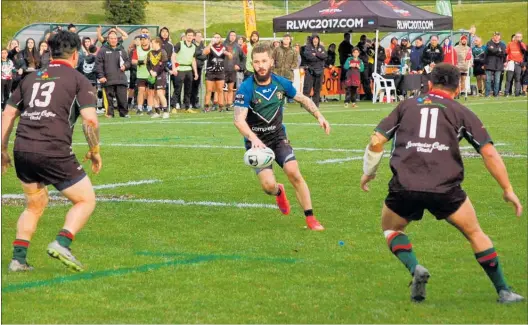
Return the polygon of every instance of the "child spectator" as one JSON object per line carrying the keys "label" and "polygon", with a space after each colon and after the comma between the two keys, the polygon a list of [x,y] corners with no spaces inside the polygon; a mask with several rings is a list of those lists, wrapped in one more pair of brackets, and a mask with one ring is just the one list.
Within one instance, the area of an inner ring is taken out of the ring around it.
{"label": "child spectator", "polygon": [[360,52],[357,47],[352,50],[352,57],[349,57],[345,63],[344,69],[348,69],[345,82],[346,90],[345,107],[348,107],[348,103],[352,101],[352,107],[355,108],[356,104],[357,90],[361,83],[361,74],[364,70],[364,63],[359,57]]}
{"label": "child spectator", "polygon": [[8,52],[7,48],[3,48],[1,52],[1,91],[2,95],[1,102],[1,106],[2,112],[10,96],[12,83],[13,78],[14,64],[12,60],[8,58]]}
{"label": "child spectator", "polygon": [[97,78],[95,70],[95,66],[96,58],[97,47],[94,45],[90,45],[88,51],[88,53],[81,62],[79,62],[78,68],[77,68],[79,72],[83,73],[88,80],[95,86],[97,82]]}

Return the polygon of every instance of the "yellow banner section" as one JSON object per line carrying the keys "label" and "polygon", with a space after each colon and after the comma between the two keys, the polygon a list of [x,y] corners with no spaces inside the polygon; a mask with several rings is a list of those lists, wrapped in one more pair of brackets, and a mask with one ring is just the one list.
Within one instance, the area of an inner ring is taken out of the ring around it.
{"label": "yellow banner section", "polygon": [[257,31],[256,20],[255,5],[254,0],[242,0],[244,8],[245,28],[246,36],[249,40],[251,34],[253,31]]}

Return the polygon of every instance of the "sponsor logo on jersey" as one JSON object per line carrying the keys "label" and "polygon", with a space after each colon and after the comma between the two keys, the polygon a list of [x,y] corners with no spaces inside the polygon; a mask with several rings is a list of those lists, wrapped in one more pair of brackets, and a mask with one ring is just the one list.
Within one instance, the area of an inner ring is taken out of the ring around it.
{"label": "sponsor logo on jersey", "polygon": [[273,131],[277,128],[276,125],[270,125],[272,126],[264,127],[251,127],[251,130],[255,132],[266,132]]}
{"label": "sponsor logo on jersey", "polygon": [[37,72],[37,78],[35,78],[35,80],[44,81],[48,81],[52,80],[61,79],[57,77],[50,77],[48,73],[47,69],[44,70],[41,70]]}
{"label": "sponsor logo on jersey", "polygon": [[56,117],[56,114],[52,112],[45,110],[41,111],[36,111],[29,113],[27,112],[29,111],[24,111],[21,115],[21,117],[29,117],[30,120],[41,120],[43,117],[48,118],[52,118]]}
{"label": "sponsor logo on jersey", "polygon": [[438,143],[440,142],[435,142],[431,144],[429,143],[416,142],[408,141],[407,146],[406,144],[406,149],[416,148],[416,151],[419,152],[427,153],[431,153],[435,150],[440,151],[448,151],[450,147],[443,144]]}

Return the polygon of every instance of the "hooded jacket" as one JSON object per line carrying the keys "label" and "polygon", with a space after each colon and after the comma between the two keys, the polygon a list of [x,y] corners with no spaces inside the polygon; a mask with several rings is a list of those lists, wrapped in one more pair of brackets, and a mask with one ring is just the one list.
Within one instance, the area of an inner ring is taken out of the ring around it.
{"label": "hooded jacket", "polygon": [[232,42],[229,41],[229,35],[235,31],[230,31],[225,41],[224,40],[224,45],[227,49],[227,50],[231,52],[233,56],[230,60],[227,56],[225,59],[225,72],[231,72],[235,71],[234,65],[238,65],[240,67],[240,71],[243,71],[246,65],[246,57],[240,47],[236,41]]}
{"label": "hooded jacket", "polygon": [[[172,66],[172,61],[171,61],[174,48],[173,44],[170,41],[170,30],[166,27],[162,27],[160,30],[159,37],[162,41],[163,42],[162,47],[165,51],[167,55],[168,63],[167,61],[167,65],[170,69]],[[161,35],[162,30],[166,30],[168,34],[168,36],[165,40]]]}
{"label": "hooded jacket", "polygon": [[315,35],[312,38],[311,43],[304,48],[304,54],[306,61],[308,69],[310,72],[316,75],[323,75],[325,60],[327,59],[328,55],[325,49],[322,45],[314,46],[314,39],[316,38],[320,41],[319,36]]}
{"label": "hooded jacket", "polygon": [[88,79],[92,82],[95,83],[97,80],[96,70],[95,69],[96,57],[94,54],[90,53],[88,55],[84,56],[84,57],[79,63],[77,70],[80,72]]}
{"label": "hooded jacket", "polygon": [[121,63],[125,65],[125,70],[130,69],[130,60],[127,52],[123,47],[118,45],[115,49],[112,49],[110,45],[106,42],[100,49],[97,55],[95,67],[97,78],[98,79],[105,77],[107,80],[104,86],[121,85],[128,85],[127,76],[126,78],[125,72],[120,70]]}
{"label": "hooded jacket", "polygon": [[290,46],[286,47],[282,45],[273,50],[273,57],[275,65],[274,69],[274,73],[283,77],[293,82],[294,75],[293,70],[297,68],[297,55],[294,49]]}
{"label": "hooded jacket", "polygon": [[454,48],[457,55],[457,62],[458,62],[457,66],[461,72],[466,73],[470,70],[469,69],[472,65],[472,52],[470,47],[466,44],[466,45],[459,44]]}
{"label": "hooded jacket", "polygon": [[[257,31],[253,31],[250,36],[249,43],[248,41],[247,46],[246,66],[246,71],[253,72],[254,72],[254,69],[252,63],[251,57],[254,46],[259,42],[260,38],[260,36],[258,32]],[[251,41],[251,39],[253,35],[257,35],[258,39],[256,42]]]}

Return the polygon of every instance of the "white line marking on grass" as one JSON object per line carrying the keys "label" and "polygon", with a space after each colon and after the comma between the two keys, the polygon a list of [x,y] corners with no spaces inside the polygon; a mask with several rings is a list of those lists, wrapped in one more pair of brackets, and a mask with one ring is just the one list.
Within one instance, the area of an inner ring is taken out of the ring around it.
{"label": "white line marking on grass", "polygon": [[149,120],[131,121],[129,120],[121,122],[101,122],[100,125],[116,125],[139,124],[166,124],[181,123],[187,121],[191,122],[194,121],[199,122],[201,121],[206,122],[210,120],[217,119],[222,119],[225,117],[223,116],[219,116],[217,117],[208,117],[192,119],[155,119]]}
{"label": "white line marking on grass", "polygon": [[[115,147],[152,147],[175,148],[202,149],[228,149],[245,150],[242,144],[239,146],[228,146],[210,145],[202,144],[204,145],[182,144],[149,144],[127,143],[101,143],[102,146]],[[364,152],[364,150],[355,149],[333,148],[306,148],[301,147],[293,149],[296,151],[318,151],[341,152]],[[71,145],[81,145],[86,146],[86,143],[74,143]]]}
{"label": "white line marking on grass", "polygon": [[[349,112],[370,112],[374,111],[378,112],[383,110],[381,108],[365,109],[352,109],[334,110],[330,110],[323,108],[322,107],[321,112],[325,114],[330,113]],[[310,113],[304,112],[299,112],[289,113],[287,112],[283,114],[287,116],[298,115],[307,115]]]}
{"label": "white line marking on grass", "polygon": [[[315,163],[320,164],[341,164],[345,162],[357,160],[362,160],[364,156],[353,156],[355,157],[338,158],[322,160],[315,161]],[[527,158],[528,156],[527,155],[519,154],[505,153],[501,153],[501,156],[505,158]],[[462,157],[471,159],[472,158],[481,158],[480,154],[472,152],[462,152],[461,155]]]}
{"label": "white line marking on grass", "polygon": [[132,186],[136,186],[146,184],[151,184],[161,182],[161,180],[153,179],[146,179],[148,180],[131,181],[124,183],[105,184],[92,186],[95,189],[104,189],[120,187]]}
{"label": "white line marking on grass", "polygon": [[[127,122],[121,123],[101,123],[101,125],[120,125],[124,126],[128,124],[155,124],[153,123],[162,124],[181,124],[216,125],[232,125],[232,122],[228,122],[206,121],[208,120],[202,121],[195,121],[179,120],[177,121],[169,121],[165,122],[157,121],[133,121],[126,123]],[[356,124],[336,123],[332,123],[331,126],[359,127],[368,127],[375,126],[378,124]],[[315,122],[311,123],[293,122],[284,122],[286,127],[293,125],[298,126],[320,126]]]}
{"label": "white line marking on grass", "polygon": [[[276,205],[271,204],[255,203],[220,202],[208,201],[191,201],[164,199],[125,199],[117,198],[97,197],[96,202],[138,203],[153,204],[164,204],[175,205],[194,206],[223,207],[246,208],[255,208],[278,209]],[[22,194],[3,194],[1,199],[23,199],[26,197]],[[68,198],[53,196],[49,198],[52,201],[58,201],[69,202]]]}
{"label": "white line marking on grass", "polygon": [[353,157],[341,158],[333,159],[321,160],[315,162],[318,164],[326,164],[337,163],[341,163],[356,160],[361,160],[364,158],[361,156],[355,156],[357,157]]}
{"label": "white line marking on grass", "polygon": [[[92,186],[94,190],[108,189],[120,187],[135,186],[146,184],[151,184],[161,182],[161,180],[153,179],[146,179],[148,180],[131,181],[124,183],[118,183],[104,184]],[[56,194],[61,192],[54,190],[53,190],[48,192],[50,193],[48,194]]]}
{"label": "white line marking on grass", "polygon": [[[472,146],[462,146],[464,147],[459,147],[460,150],[474,150],[474,147]],[[506,146],[510,146],[509,144],[505,143],[497,143],[493,145],[496,147]]]}

